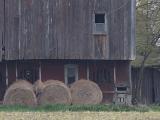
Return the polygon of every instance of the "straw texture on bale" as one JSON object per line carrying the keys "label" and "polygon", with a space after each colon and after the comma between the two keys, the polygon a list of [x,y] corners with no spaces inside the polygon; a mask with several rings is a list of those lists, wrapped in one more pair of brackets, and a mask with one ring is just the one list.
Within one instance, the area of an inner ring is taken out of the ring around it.
{"label": "straw texture on bale", "polygon": [[41,94],[44,88],[44,84],[41,80],[37,80],[34,84],[33,87],[34,85],[34,91],[37,98],[37,104],[39,105],[40,104],[39,101]]}
{"label": "straw texture on bale", "polygon": [[36,96],[34,93],[33,89],[33,85],[28,82],[24,80],[19,80],[17,81],[10,86],[7,90],[5,94],[3,104],[6,105],[20,105],[29,106],[33,106],[37,105],[37,101]]}
{"label": "straw texture on bale", "polygon": [[33,87],[34,85],[34,91],[36,95],[42,94],[40,93],[42,92],[44,88],[44,84],[41,80],[37,80],[34,84]]}
{"label": "straw texture on bale", "polygon": [[85,104],[83,105],[88,104],[100,104],[102,102],[102,98],[103,98],[102,92],[97,84],[91,81],[87,80],[79,80],[77,81],[71,85],[71,92],[72,100],[72,104]]}
{"label": "straw texture on bale", "polygon": [[38,103],[41,105],[54,104],[71,104],[71,94],[69,88],[63,83],[59,81],[55,80],[49,80],[45,82],[44,83],[44,88],[40,95],[38,99]]}

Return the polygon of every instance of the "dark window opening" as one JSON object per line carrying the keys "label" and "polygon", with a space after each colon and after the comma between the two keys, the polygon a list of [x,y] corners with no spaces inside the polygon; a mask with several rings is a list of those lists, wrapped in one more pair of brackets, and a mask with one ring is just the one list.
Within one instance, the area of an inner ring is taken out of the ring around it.
{"label": "dark window opening", "polygon": [[105,23],[105,14],[95,14],[95,23]]}
{"label": "dark window opening", "polygon": [[76,71],[74,67],[72,67],[68,68],[67,72],[68,70],[67,74],[68,84],[71,84],[75,82],[76,78],[76,72],[74,71]]}
{"label": "dark window opening", "polygon": [[125,98],[121,97],[120,96],[119,101],[120,103],[124,103],[125,102]]}
{"label": "dark window opening", "polygon": [[66,65],[65,68],[65,82],[68,86],[69,85],[73,83],[77,80],[78,80],[78,69],[77,65]]}
{"label": "dark window opening", "polygon": [[127,87],[117,87],[117,91],[127,91]]}

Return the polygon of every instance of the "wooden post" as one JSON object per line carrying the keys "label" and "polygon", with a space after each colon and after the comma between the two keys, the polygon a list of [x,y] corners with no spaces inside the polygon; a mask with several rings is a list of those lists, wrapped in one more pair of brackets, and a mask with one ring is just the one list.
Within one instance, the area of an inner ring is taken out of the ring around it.
{"label": "wooden post", "polygon": [[128,72],[129,76],[129,82],[130,94],[132,94],[132,83],[131,70],[131,63],[129,61],[129,68],[128,66],[129,70],[128,69],[129,73]]}
{"label": "wooden post", "polygon": [[87,62],[87,80],[90,80],[90,73],[89,64]]}
{"label": "wooden post", "polygon": [[117,98],[116,87],[115,89],[116,85],[116,80],[117,82],[116,77],[116,63],[114,61],[113,75],[114,73],[114,93],[113,100],[116,104]]}
{"label": "wooden post", "polygon": [[39,80],[41,81],[42,80],[42,76],[41,67],[41,60],[39,63]]}
{"label": "wooden post", "polygon": [[116,79],[116,64],[114,62],[114,83],[115,85],[117,80]]}
{"label": "wooden post", "polygon": [[8,87],[9,84],[8,79],[8,66],[6,61],[6,86]]}
{"label": "wooden post", "polygon": [[16,82],[18,78],[18,74],[17,65],[17,60],[16,63]]}

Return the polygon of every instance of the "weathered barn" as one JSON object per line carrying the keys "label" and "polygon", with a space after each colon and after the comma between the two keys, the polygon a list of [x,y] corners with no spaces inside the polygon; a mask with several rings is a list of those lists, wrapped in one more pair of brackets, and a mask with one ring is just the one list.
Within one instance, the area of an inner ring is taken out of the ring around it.
{"label": "weathered barn", "polygon": [[[31,81],[32,83],[39,79],[44,81],[50,79],[60,80],[64,82],[68,85],[81,78],[93,80],[98,83],[103,92],[104,98],[103,103],[109,103],[113,102],[113,96],[118,93],[129,94],[131,93],[131,77],[130,73],[131,71],[130,62],[135,59],[135,6],[136,0],[0,0],[0,62],[0,99],[3,99],[4,90],[17,79],[25,79]],[[119,102],[124,102],[124,99],[120,98]]]}

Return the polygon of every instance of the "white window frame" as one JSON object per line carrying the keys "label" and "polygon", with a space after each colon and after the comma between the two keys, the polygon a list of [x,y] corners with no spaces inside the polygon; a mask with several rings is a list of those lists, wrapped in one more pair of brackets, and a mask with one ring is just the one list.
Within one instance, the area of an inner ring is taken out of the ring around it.
{"label": "white window frame", "polygon": [[68,73],[68,68],[71,67],[75,68],[75,81],[78,81],[78,65],[74,64],[66,64],[64,67],[64,74],[65,84],[68,85],[68,75],[67,77]]}

